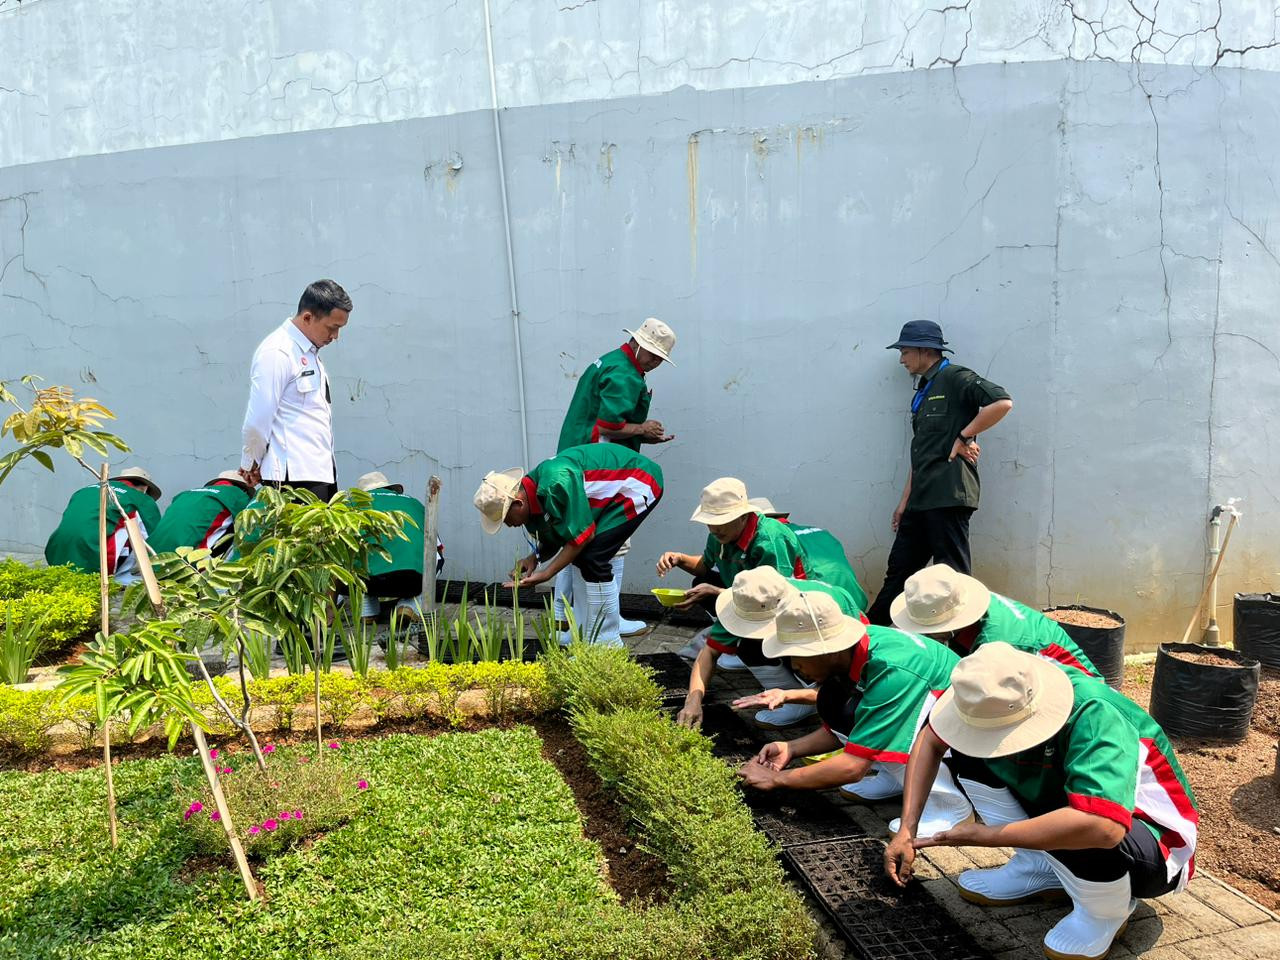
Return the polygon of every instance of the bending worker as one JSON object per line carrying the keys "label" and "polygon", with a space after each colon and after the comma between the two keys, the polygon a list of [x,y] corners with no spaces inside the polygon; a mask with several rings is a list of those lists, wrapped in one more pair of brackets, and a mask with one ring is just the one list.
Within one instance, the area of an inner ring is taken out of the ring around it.
{"label": "bending worker", "polygon": [[[771,742],[737,772],[748,785],[762,790],[775,788],[824,789],[859,783],[878,764],[877,778],[888,777],[900,785],[913,741],[933,702],[946,687],[957,656],[937,642],[889,628],[867,625],[843,613],[830,595],[808,590],[788,593],[777,607],[775,618],[761,642],[765,656],[788,657],[797,674],[820,686],[816,700],[824,727],[796,740]],[[924,817],[936,832],[972,818],[972,806],[944,774],[935,782]],[[835,751],[841,752],[811,765],[787,769],[791,760]]]}
{"label": "bending worker", "polygon": [[963,574],[971,571],[969,521],[979,504],[980,486],[977,467],[980,451],[977,436],[996,425],[1014,405],[1005,389],[967,368],[952,363],[942,355],[949,351],[938,323],[916,319],[904,325],[897,341],[887,349],[899,349],[901,365],[919,382],[910,406],[912,433],[909,474],[891,523],[896,535],[889,554],[884,584],[867,615],[873,624],[890,624],[889,605],[899,594],[907,577],[930,563],[946,563]]}
{"label": "bending worker", "polygon": [[[1098,960],[1106,955],[1140,898],[1156,897],[1185,887],[1193,872],[1199,817],[1192,792],[1163,730],[1144,710],[1098,680],[998,642],[985,645],[961,661],[916,740],[908,764],[901,826],[884,854],[887,874],[901,886],[911,878],[916,850],[933,846],[1014,847],[1014,856],[1000,868],[964,871],[958,879],[962,897],[984,905],[1007,905],[1060,892],[1070,898],[1073,910],[1044,935],[1044,952],[1055,960]],[[946,762],[984,820],[937,832],[919,822],[922,803],[949,747],[952,755]]]}
{"label": "bending worker", "polygon": [[503,526],[523,526],[532,536],[534,549],[512,573],[524,587],[552,579],[570,563],[580,571],[586,588],[588,616],[581,626],[585,639],[620,647],[618,594],[613,585],[612,560],[618,549],[649,515],[662,497],[663,474],[656,463],[618,444],[591,444],[568,448],[525,473],[519,469],[487,473],[473,498],[486,533],[494,534]]}
{"label": "bending worker", "polygon": [[[425,509],[422,502],[404,494],[402,484],[390,482],[382,472],[375,471],[362,475],[357,482],[358,488],[369,493],[372,498],[371,509],[385,512],[400,511],[408,515],[411,522],[402,527],[405,538],[391,537],[377,543],[390,555],[386,558],[378,551],[370,550],[361,617],[376,618],[381,610],[380,600],[395,600],[402,615],[417,617],[418,613],[411,604],[422,593],[425,556]],[[437,573],[444,567],[444,546],[437,536],[435,553]]]}
{"label": "bending worker", "polygon": [[[674,331],[659,319],[649,317],[635,331],[625,330],[630,340],[595,360],[580,376],[561,428],[557,452],[588,443],[612,442],[638,452],[642,444],[660,444],[673,440],[660,421],[648,419],[653,390],[646,384],[646,374],[669,360],[676,341]],[[585,609],[585,583],[574,575],[575,567],[569,565],[558,575],[555,582],[553,612],[560,631],[567,631],[565,604],[576,602],[577,621],[582,622]],[[621,591],[624,558],[630,547],[628,540],[620,548],[612,560],[614,590]],[[621,620],[621,633],[626,637],[646,629],[647,625],[640,621]]]}
{"label": "bending worker", "polygon": [[225,553],[234,541],[234,520],[253,498],[255,489],[235,470],[220,473],[201,487],[178,493],[147,540],[157,554],[176,551],[180,547],[207,549],[217,556]]}
{"label": "bending worker", "polygon": [[[144,539],[161,524],[161,514],[157,504],[162,492],[144,468],[134,466],[122,470],[107,481],[115,497],[108,495],[106,528],[107,536],[107,572],[123,582],[136,581],[136,563],[125,525],[126,516],[135,518]],[[71,497],[59,523],[46,545],[44,553],[48,565],[69,564],[84,572],[95,573],[99,571],[99,538],[100,496],[99,487],[96,483],[77,490]]]}

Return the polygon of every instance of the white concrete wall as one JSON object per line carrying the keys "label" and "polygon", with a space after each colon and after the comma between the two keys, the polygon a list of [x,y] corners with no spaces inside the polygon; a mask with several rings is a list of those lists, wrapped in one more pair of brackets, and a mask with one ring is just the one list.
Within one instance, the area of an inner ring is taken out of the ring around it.
{"label": "white concrete wall", "polygon": [[[1280,145],[1280,78],[1272,71],[1274,11],[1257,3],[1187,4],[1144,20],[1127,4],[1013,4],[975,1],[942,14],[902,2],[864,24],[860,4],[558,4],[527,1],[493,8],[503,112],[533,456],[549,456],[577,372],[650,312],[679,330],[678,366],[654,373],[655,410],[680,437],[659,452],[670,494],[637,539],[628,588],[651,586],[646,567],[660,549],[699,545],[687,517],[702,483],[726,472],[842,536],[869,588],[878,585],[891,536],[887,521],[906,472],[908,382],[885,345],[911,316],[938,318],[965,362],[1007,386],[1016,398],[1015,413],[984,442],[984,506],[974,522],[977,570],[997,588],[1034,603],[1086,601],[1125,612],[1140,646],[1179,633],[1202,584],[1207,510],[1228,496],[1245,496],[1246,519],[1227,560],[1224,589],[1276,587],[1277,450],[1267,414],[1280,403],[1280,339],[1272,318],[1280,267],[1269,233],[1280,214],[1274,158]],[[169,493],[202,482],[236,458],[249,354],[312,278],[334,275],[357,301],[350,330],[329,350],[342,477],[378,467],[417,488],[431,471],[443,474],[451,574],[495,579],[522,543],[515,534],[481,538],[469,499],[481,473],[520,460],[515,365],[479,4],[250,4],[177,17],[168,5],[30,1],[0,8],[0,377],[36,372],[100,398],[121,415],[120,429]],[[0,492],[0,551],[38,552],[78,477],[19,471]]]}

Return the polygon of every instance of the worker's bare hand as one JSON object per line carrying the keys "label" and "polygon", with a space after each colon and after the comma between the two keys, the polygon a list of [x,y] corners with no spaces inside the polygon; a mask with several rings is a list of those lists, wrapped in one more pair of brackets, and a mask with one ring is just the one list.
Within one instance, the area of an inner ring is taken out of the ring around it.
{"label": "worker's bare hand", "polygon": [[994,835],[995,831],[989,826],[973,822],[957,824],[948,830],[939,832],[927,837],[919,838],[913,841],[914,849],[920,849],[936,846],[991,846],[1000,845]]}
{"label": "worker's bare hand", "polygon": [[972,465],[976,465],[978,461],[981,450],[980,446],[976,441],[970,444],[966,444],[957,438],[953,443],[953,446],[948,461],[953,461],[958,455]]}
{"label": "worker's bare hand", "polygon": [[688,610],[703,600],[716,597],[724,589],[713,585],[704,583],[693,586],[685,593],[683,601],[674,607],[680,610]]}
{"label": "worker's bare hand", "polygon": [[753,758],[755,762],[776,770],[782,770],[789,764],[792,758],[790,742],[785,741],[774,741],[765,745],[757,755]]}
{"label": "worker's bare hand", "polygon": [[899,831],[885,849],[884,864],[887,876],[899,887],[905,887],[911,878],[913,871],[913,865],[916,855],[911,836],[903,831]]}
{"label": "worker's bare hand", "polygon": [[512,570],[508,577],[511,579],[519,579],[523,581],[534,573],[538,565],[538,559],[536,555],[531,554],[522,558]]}
{"label": "worker's bare hand", "polygon": [[648,420],[639,425],[638,434],[642,441],[648,443],[660,443],[667,442],[673,438],[673,436],[666,435],[663,425],[660,421],[654,420]]}
{"label": "worker's bare hand", "polygon": [[677,714],[676,723],[680,726],[696,729],[700,727],[702,721],[703,713],[701,702],[692,702],[687,700],[684,706]]}
{"label": "worker's bare hand", "polygon": [[764,708],[771,710],[777,709],[788,702],[787,697],[788,691],[777,688],[772,688],[761,693],[735,699],[731,704],[734,709]]}
{"label": "worker's bare hand", "polygon": [[669,571],[680,567],[681,560],[683,559],[683,554],[673,551],[668,551],[661,554],[657,562],[656,570],[659,577],[664,577]]}
{"label": "worker's bare hand", "polygon": [[237,472],[245,482],[254,487],[258,486],[261,482],[260,466],[256,463],[247,469],[243,468],[238,469]]}
{"label": "worker's bare hand", "polygon": [[740,766],[736,773],[747,785],[760,790],[770,790],[780,785],[779,780],[780,775],[778,770],[759,762],[755,757]]}
{"label": "worker's bare hand", "polygon": [[893,511],[891,522],[891,528],[894,532],[898,532],[902,517],[905,511],[905,504],[901,504]]}
{"label": "worker's bare hand", "polygon": [[504,582],[503,586],[508,589],[514,589],[518,586],[523,588],[527,587],[532,588],[551,579],[545,572],[540,571],[536,571],[527,575],[520,576],[518,580],[513,576],[513,578]]}

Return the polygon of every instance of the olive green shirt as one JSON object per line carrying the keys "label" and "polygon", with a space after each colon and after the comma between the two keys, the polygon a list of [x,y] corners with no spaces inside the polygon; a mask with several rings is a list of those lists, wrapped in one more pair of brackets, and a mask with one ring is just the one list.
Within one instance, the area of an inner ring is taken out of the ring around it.
{"label": "olive green shirt", "polygon": [[983,406],[1010,397],[1003,387],[985,379],[970,369],[950,362],[939,370],[941,360],[920,379],[921,387],[928,380],[928,390],[912,416],[911,489],[907,510],[922,510],[949,507],[966,507],[975,509],[979,506],[980,484],[977,468],[960,457],[948,461],[954,442]]}

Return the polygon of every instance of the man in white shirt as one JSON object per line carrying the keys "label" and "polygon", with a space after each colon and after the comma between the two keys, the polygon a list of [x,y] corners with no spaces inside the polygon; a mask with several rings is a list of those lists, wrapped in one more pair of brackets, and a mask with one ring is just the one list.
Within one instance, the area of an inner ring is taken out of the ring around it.
{"label": "man in white shirt", "polygon": [[267,336],[256,348],[251,365],[250,394],[242,430],[243,448],[240,475],[249,483],[308,490],[326,501],[337,491],[329,381],[318,354],[320,348],[337,340],[352,311],[352,301],[340,285],[329,279],[312,282],[302,294],[296,314]]}

